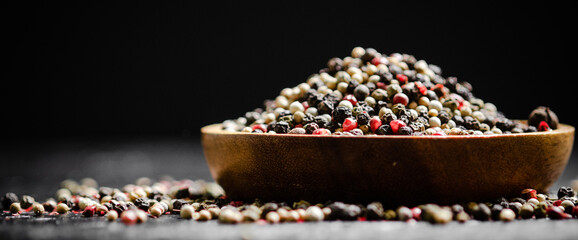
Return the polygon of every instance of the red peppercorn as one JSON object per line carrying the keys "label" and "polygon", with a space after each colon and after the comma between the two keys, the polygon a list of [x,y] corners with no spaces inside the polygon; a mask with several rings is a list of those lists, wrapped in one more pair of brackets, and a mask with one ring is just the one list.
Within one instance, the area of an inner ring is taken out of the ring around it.
{"label": "red peppercorn", "polygon": [[382,123],[378,116],[374,116],[376,117],[371,118],[369,122],[370,127],[371,131],[375,133],[377,130],[382,124]]}
{"label": "red peppercorn", "polygon": [[356,106],[358,101],[357,100],[353,94],[349,94],[345,96],[344,96],[343,100],[348,100],[346,101],[352,102],[350,103],[354,106]]}
{"label": "red peppercorn", "polygon": [[440,132],[437,132],[431,135],[436,136],[446,136],[446,134],[442,131],[438,131]]}
{"label": "red peppercorn", "polygon": [[84,210],[82,214],[86,217],[90,217],[94,216],[94,215],[96,212],[96,206],[92,205],[91,206],[87,206]]}
{"label": "red peppercorn", "polygon": [[426,95],[428,90],[427,87],[426,87],[420,82],[415,82],[415,84],[419,91],[422,95]]}
{"label": "red peppercorn", "polygon": [[414,219],[419,220],[417,221],[421,220],[421,215],[422,211],[421,208],[417,207],[413,207],[415,208],[411,208],[411,211]]}
{"label": "red peppercorn", "polygon": [[522,192],[522,196],[527,200],[531,198],[537,198],[537,191],[534,189],[524,189]]}
{"label": "red peppercorn", "polygon": [[560,206],[562,202],[562,200],[557,200],[553,202],[552,205],[555,206]]}
{"label": "red peppercorn", "polygon": [[346,131],[350,131],[356,128],[357,126],[357,121],[354,119],[350,118],[346,118],[342,125],[343,130]]}
{"label": "red peppercorn", "polygon": [[304,108],[303,112],[305,112],[309,107],[309,105],[307,101],[303,101],[305,102],[301,102],[301,103]]}
{"label": "red peppercorn", "polygon": [[253,131],[257,129],[258,129],[265,133],[267,132],[267,128],[266,125],[262,124],[257,124],[253,126],[252,129]]}
{"label": "red peppercorn", "polygon": [[400,83],[400,84],[404,84],[408,82],[408,77],[406,75],[402,74],[398,74],[397,73],[396,78]]}
{"label": "red peppercorn", "polygon": [[574,217],[578,218],[578,206],[575,206],[573,209],[572,214]]}
{"label": "red peppercorn", "polygon": [[381,82],[377,82],[376,87],[381,89],[385,90],[387,89],[387,85],[385,83]]}
{"label": "red peppercorn", "polygon": [[394,95],[393,100],[393,104],[397,104],[400,103],[405,106],[409,103],[409,99],[407,95],[403,93],[398,93]]}
{"label": "red peppercorn", "polygon": [[385,65],[388,61],[387,58],[383,57],[374,57],[371,61],[372,64],[377,66],[378,65],[384,63]]}
{"label": "red peppercorn", "polygon": [[406,123],[401,120],[393,120],[390,122],[390,126],[391,128],[393,133],[396,134],[398,133],[399,128],[406,126]]}
{"label": "red peppercorn", "polygon": [[128,211],[124,211],[121,215],[121,221],[127,225],[132,225],[137,223],[137,217],[138,219],[136,212],[133,210],[126,210]]}
{"label": "red peppercorn", "polygon": [[323,128],[319,128],[315,130],[314,130],[312,134],[313,135],[329,135],[332,133],[328,130]]}
{"label": "red peppercorn", "polygon": [[552,219],[559,220],[557,219],[562,219],[566,217],[565,214],[560,207],[556,206],[549,206],[546,210],[546,212],[549,218]]}
{"label": "red peppercorn", "polygon": [[539,131],[549,131],[550,129],[549,125],[544,121],[542,121],[539,123],[538,130]]}

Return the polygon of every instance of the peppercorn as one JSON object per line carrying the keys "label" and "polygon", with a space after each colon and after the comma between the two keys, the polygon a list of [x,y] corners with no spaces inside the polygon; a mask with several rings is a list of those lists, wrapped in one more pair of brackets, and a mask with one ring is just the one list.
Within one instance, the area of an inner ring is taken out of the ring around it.
{"label": "peppercorn", "polygon": [[529,219],[533,217],[534,215],[534,208],[531,203],[527,203],[523,204],[519,212],[519,216],[523,219]]}
{"label": "peppercorn", "polygon": [[389,135],[393,134],[393,130],[392,132],[390,125],[386,124],[384,124],[379,127],[378,128],[376,132],[377,135]]}
{"label": "peppercorn", "polygon": [[50,212],[52,212],[56,207],[56,202],[52,199],[50,199],[48,200],[42,204],[45,210],[45,211]]}
{"label": "peppercorn", "polygon": [[404,206],[402,206],[398,208],[396,212],[397,218],[398,220],[402,221],[406,221],[413,218],[413,214],[411,210],[411,209],[408,208]]}
{"label": "peppercorn", "polygon": [[480,221],[485,221],[489,220],[490,216],[491,216],[491,212],[490,208],[486,205],[482,203],[478,203],[480,204],[475,205],[472,211],[473,218]]}
{"label": "peppercorn", "polygon": [[234,224],[242,222],[245,219],[243,214],[241,214],[238,210],[231,208],[226,208],[222,210],[221,211],[218,220],[221,223]]}
{"label": "peppercorn", "polygon": [[516,217],[516,215],[513,210],[506,208],[501,211],[499,215],[499,219],[506,222],[513,221]]}
{"label": "peppercorn", "polygon": [[568,214],[572,214],[573,209],[575,206],[573,202],[567,199],[562,201],[560,206],[564,207],[564,212]]}
{"label": "peppercorn", "polygon": [[199,215],[197,219],[199,221],[207,221],[212,219],[212,213],[207,210],[204,209],[199,211]]}
{"label": "peppercorn", "polygon": [[546,210],[547,215],[550,219],[557,220],[565,218],[565,214],[560,207],[556,206],[549,206]]}
{"label": "peppercorn", "polygon": [[538,128],[541,122],[545,122],[549,127],[553,129],[557,129],[559,121],[557,116],[550,108],[542,106],[539,106],[539,107],[532,111],[528,119],[528,124],[537,128]]}
{"label": "peppercorn", "polygon": [[20,213],[22,209],[20,204],[19,202],[16,202],[12,203],[9,207],[9,211],[13,214],[18,214]]}
{"label": "peppercorn", "polygon": [[12,203],[18,202],[18,196],[15,194],[11,192],[9,192],[2,196],[1,201],[3,208],[4,209],[9,209]]}
{"label": "peppercorn", "polygon": [[64,203],[59,203],[56,208],[56,212],[58,212],[60,214],[64,214],[68,213],[68,212],[70,209],[68,205]]}
{"label": "peppercorn", "polygon": [[284,121],[279,121],[281,122],[277,122],[274,126],[274,130],[275,132],[280,134],[284,134],[289,132],[289,127],[290,129],[289,123],[288,123]]}
{"label": "peppercorn", "polygon": [[106,213],[105,218],[109,221],[116,221],[118,218],[118,212],[117,212],[113,210]]}
{"label": "peppercorn", "polygon": [[30,207],[35,203],[35,199],[32,197],[27,195],[23,195],[20,203],[22,208],[24,209],[28,209]]}
{"label": "peppercorn", "polygon": [[567,198],[572,197],[574,197],[575,193],[573,189],[570,187],[563,187],[559,188],[557,195],[559,199]]}
{"label": "peppercorn", "polygon": [[96,211],[96,206],[92,205],[91,206],[87,206],[82,213],[85,217],[91,217],[95,215]]}
{"label": "peppercorn", "polygon": [[331,214],[327,217],[331,220],[356,220],[360,213],[361,213],[361,209],[357,206],[352,204],[347,204],[340,202],[334,202],[328,206],[331,210]]}
{"label": "peppercorn", "polygon": [[195,212],[194,208],[190,205],[184,205],[186,206],[182,206],[180,210],[180,217],[184,219],[192,219]]}

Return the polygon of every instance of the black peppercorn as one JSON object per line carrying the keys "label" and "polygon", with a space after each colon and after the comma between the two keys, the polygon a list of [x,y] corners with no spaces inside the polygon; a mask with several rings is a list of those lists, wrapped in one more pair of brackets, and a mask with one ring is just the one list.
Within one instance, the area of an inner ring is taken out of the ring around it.
{"label": "black peppercorn", "polygon": [[331,220],[344,220],[349,221],[356,220],[357,218],[361,213],[361,209],[359,206],[351,204],[347,204],[340,202],[336,202],[334,203],[333,203],[328,206],[331,210],[331,212],[328,217]]}
{"label": "black peppercorn", "polygon": [[575,193],[574,194],[574,190],[570,187],[563,187],[559,188],[557,195],[559,199],[568,198],[573,197]]}
{"label": "black peppercorn", "polygon": [[275,124],[274,129],[275,132],[280,134],[284,134],[289,132],[289,127],[290,129],[289,123],[288,123],[284,121],[280,121]]}
{"label": "black peppercorn", "polygon": [[447,112],[442,110],[442,111],[439,112],[437,117],[439,118],[442,124],[448,123],[449,119],[450,121],[450,116]]}
{"label": "black peppercorn", "polygon": [[557,115],[547,107],[541,106],[531,112],[531,113],[528,120],[528,124],[537,128],[542,121],[546,122],[551,129],[557,129],[558,127],[558,123],[559,123]]}
{"label": "black peppercorn", "polygon": [[358,125],[366,125],[368,124],[371,117],[369,116],[371,115],[366,112],[365,111],[358,114],[357,114],[356,118]]}
{"label": "black peppercorn", "polygon": [[398,133],[400,135],[412,135],[413,131],[411,127],[406,126],[402,126],[404,127],[399,128]]}
{"label": "black peppercorn", "polygon": [[176,192],[175,197],[176,198],[178,199],[187,198],[190,196],[189,188],[187,187],[180,189]]}
{"label": "black peppercorn", "polygon": [[1,199],[1,202],[4,210],[10,209],[9,208],[11,204],[19,201],[17,195],[11,192],[7,192]]}
{"label": "black peppercorn", "polygon": [[266,217],[267,213],[275,211],[279,208],[278,204],[271,202],[269,202],[262,206],[261,217],[262,218],[264,219]]}
{"label": "black peppercorn", "polygon": [[384,214],[384,210],[383,205],[379,202],[372,202],[367,206],[366,215],[366,219],[369,220],[378,220],[382,219]]}
{"label": "black peppercorn", "polygon": [[327,64],[328,72],[332,75],[336,73],[337,71],[341,71],[343,68],[342,63],[343,65],[343,61],[339,58],[335,57],[329,60]]}
{"label": "black peppercorn", "polygon": [[317,123],[313,122],[307,124],[302,128],[304,128],[307,134],[312,134],[315,130],[319,129],[319,127]]}
{"label": "black peppercorn", "polygon": [[383,124],[377,129],[376,134],[379,135],[389,135],[393,134],[393,132],[389,124]]}
{"label": "black peppercorn", "polygon": [[486,205],[482,203],[475,205],[474,208],[472,210],[472,214],[474,219],[481,221],[485,221],[489,220],[490,216],[491,216],[491,212],[490,208]]}
{"label": "black peppercorn", "polygon": [[369,88],[366,85],[362,84],[360,85],[359,85],[354,89],[353,93],[356,99],[361,101],[365,99],[368,95],[369,97],[370,92]]}
{"label": "black peppercorn", "polygon": [[333,118],[333,122],[334,121],[341,124],[342,123],[343,123],[346,118],[348,118],[352,117],[352,111],[348,108],[344,106],[338,106],[340,107],[335,108],[332,114]]}

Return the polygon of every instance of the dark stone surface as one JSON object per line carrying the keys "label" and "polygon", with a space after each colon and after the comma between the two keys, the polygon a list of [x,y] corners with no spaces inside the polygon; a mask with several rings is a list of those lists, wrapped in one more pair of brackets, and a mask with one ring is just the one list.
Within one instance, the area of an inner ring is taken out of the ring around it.
{"label": "dark stone surface", "polygon": [[[464,224],[453,222],[447,225],[432,225],[421,222],[414,223],[390,222],[334,222],[268,225],[244,224],[233,226],[219,224],[215,221],[205,223],[183,220],[173,216],[164,216],[159,219],[150,219],[144,224],[133,226],[125,226],[121,223],[109,223],[100,218],[70,217],[48,217],[29,219],[19,219],[3,218],[0,222],[0,239],[116,239],[120,238],[145,239],[154,238],[187,239],[296,239],[386,238],[403,239],[427,239],[434,238],[457,239],[575,239],[578,235],[577,220],[558,221],[544,220],[528,220],[509,223],[472,221]],[[167,175],[177,179],[186,178],[212,180],[198,138],[166,138],[162,137],[130,138],[116,138],[84,139],[43,139],[39,140],[4,142],[0,148],[0,161],[3,173],[0,177],[0,193],[13,192],[19,195],[28,194],[40,201],[53,196],[61,181],[67,178],[79,180],[85,177],[92,177],[102,186],[121,187],[141,177],[157,179]],[[578,154],[574,151],[567,168],[563,175],[550,191],[555,191],[561,186],[568,186],[571,180],[578,177]]]}
{"label": "dark stone surface", "polygon": [[101,217],[87,219],[83,217],[49,217],[30,220],[13,221],[9,220],[0,221],[0,239],[574,239],[578,236],[577,219],[556,221],[544,219],[538,220],[522,220],[508,223],[500,222],[481,222],[473,220],[465,223],[452,222],[445,225],[435,225],[424,222],[414,222],[410,223],[394,221],[368,222],[348,222],[340,221],[309,223],[283,223],[274,225],[266,224],[248,224],[228,225],[220,224],[215,220],[207,222],[199,222],[181,219],[176,216],[163,216],[157,219],[150,219],[145,223],[131,226],[127,226],[119,222],[107,222]]}

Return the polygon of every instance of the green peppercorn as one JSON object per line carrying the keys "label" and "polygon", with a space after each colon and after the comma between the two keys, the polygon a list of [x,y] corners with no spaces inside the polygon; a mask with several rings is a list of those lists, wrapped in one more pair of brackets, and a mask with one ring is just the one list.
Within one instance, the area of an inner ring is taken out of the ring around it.
{"label": "green peppercorn", "polygon": [[32,206],[32,210],[36,216],[41,216],[45,211],[45,210],[42,204],[38,203],[34,203]]}
{"label": "green peppercorn", "polygon": [[15,202],[13,203],[9,206],[10,213],[11,212],[13,214],[18,214],[22,211],[21,204],[19,202]]}
{"label": "green peppercorn", "polygon": [[56,208],[56,212],[58,212],[60,214],[65,214],[69,212],[70,208],[64,203],[59,203]]}
{"label": "green peppercorn", "polygon": [[534,215],[534,207],[531,203],[527,202],[528,203],[523,204],[520,210],[519,214],[522,219],[529,219],[533,217]]}

